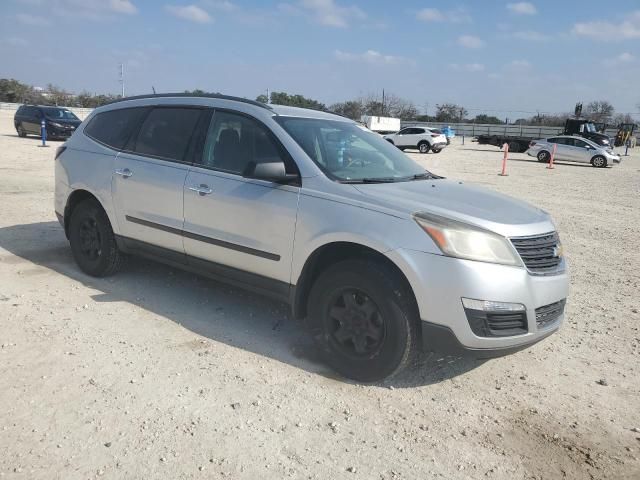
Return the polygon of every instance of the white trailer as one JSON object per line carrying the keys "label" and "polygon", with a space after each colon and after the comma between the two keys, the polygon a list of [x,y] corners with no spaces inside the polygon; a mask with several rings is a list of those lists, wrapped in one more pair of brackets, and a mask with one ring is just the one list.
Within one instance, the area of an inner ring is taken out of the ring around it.
{"label": "white trailer", "polygon": [[362,123],[364,123],[366,127],[372,131],[380,133],[394,133],[400,131],[401,123],[399,118],[382,117],[376,116],[363,115],[361,118]]}

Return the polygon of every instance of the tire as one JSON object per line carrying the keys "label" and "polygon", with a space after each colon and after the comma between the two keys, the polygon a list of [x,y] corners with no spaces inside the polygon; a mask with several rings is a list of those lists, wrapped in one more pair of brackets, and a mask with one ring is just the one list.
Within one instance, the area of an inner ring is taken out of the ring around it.
{"label": "tire", "polygon": [[510,141],[508,145],[509,147],[509,151],[514,153],[518,153],[521,151],[520,146],[521,145],[517,142],[513,141],[511,143]]}
{"label": "tire", "polygon": [[17,132],[19,137],[24,138],[27,136],[27,133],[24,129],[21,123],[16,128]]}
{"label": "tire", "polygon": [[428,142],[422,141],[417,146],[420,153],[424,154],[428,153],[430,149],[430,145]]}
{"label": "tire", "polygon": [[323,359],[330,367],[345,377],[361,382],[375,382],[388,378],[401,371],[411,360],[417,351],[418,339],[418,314],[412,294],[408,287],[403,287],[404,282],[385,266],[376,262],[363,259],[343,261],[327,268],[315,281],[311,289],[308,301],[308,323],[311,333]]}
{"label": "tire", "polygon": [[595,155],[591,160],[591,165],[594,167],[599,168],[603,168],[607,167],[607,160],[604,156],[600,155]]}
{"label": "tire", "polygon": [[121,267],[124,260],[124,256],[117,246],[112,228],[106,213],[98,202],[93,199],[87,199],[78,204],[71,214],[69,229],[69,239],[73,256],[80,269],[88,275],[96,277],[104,277],[116,273]]}
{"label": "tire", "polygon": [[441,152],[443,150],[441,149],[432,149],[432,153],[437,154]]}
{"label": "tire", "polygon": [[539,162],[544,163],[549,163],[551,157],[549,152],[544,150],[542,150],[537,154],[537,158]]}

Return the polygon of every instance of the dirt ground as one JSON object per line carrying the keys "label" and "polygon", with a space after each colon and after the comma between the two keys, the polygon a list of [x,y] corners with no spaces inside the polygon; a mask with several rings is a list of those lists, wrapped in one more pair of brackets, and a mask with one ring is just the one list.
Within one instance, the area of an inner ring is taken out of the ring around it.
{"label": "dirt ground", "polygon": [[12,112],[0,112],[0,477],[22,479],[369,479],[639,479],[640,471],[640,148],[613,169],[559,163],[552,171],[523,154],[512,154],[508,177],[497,176],[502,155],[497,149],[459,140],[439,154],[411,155],[435,173],[479,184],[526,200],[551,212],[558,226],[572,270],[566,322],[560,332],[534,347],[510,356],[483,362],[427,355],[392,384],[364,386],[341,380],[315,359],[314,351],[302,325],[289,319],[284,305],[189,274],[142,260],[132,260],[121,274],[105,280],[84,276],[73,263],[67,242],[53,212],[53,157],[56,145],[39,149],[37,138],[19,139],[12,127]]}

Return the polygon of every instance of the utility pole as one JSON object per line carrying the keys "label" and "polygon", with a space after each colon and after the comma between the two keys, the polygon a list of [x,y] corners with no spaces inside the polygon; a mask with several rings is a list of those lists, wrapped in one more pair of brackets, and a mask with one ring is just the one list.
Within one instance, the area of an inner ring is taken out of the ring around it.
{"label": "utility pole", "polygon": [[385,91],[383,87],[382,92],[382,115],[380,116],[385,116]]}
{"label": "utility pole", "polygon": [[267,104],[270,104],[271,103],[270,96],[270,91],[268,87],[266,91],[267,100]]}
{"label": "utility pole", "polygon": [[125,96],[125,91],[124,72],[124,64],[120,62],[119,67],[120,70],[119,75],[119,81],[121,84],[121,95],[123,99]]}

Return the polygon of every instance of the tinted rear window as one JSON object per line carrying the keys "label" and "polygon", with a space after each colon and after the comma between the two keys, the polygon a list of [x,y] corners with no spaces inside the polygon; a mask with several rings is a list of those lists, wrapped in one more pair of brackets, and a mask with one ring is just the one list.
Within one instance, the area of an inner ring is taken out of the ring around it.
{"label": "tinted rear window", "polygon": [[118,109],[97,114],[84,129],[84,133],[90,137],[115,149],[123,149],[132,132],[136,129],[148,110],[148,108],[140,108]]}
{"label": "tinted rear window", "polygon": [[183,159],[202,110],[196,109],[173,107],[163,107],[154,109],[146,118],[140,130],[136,143],[135,149],[136,153],[181,161]]}

